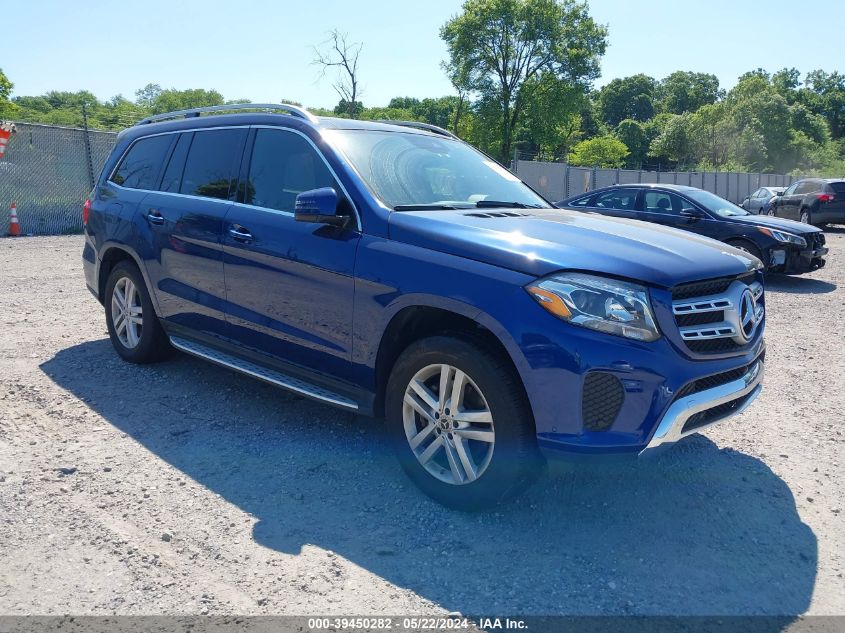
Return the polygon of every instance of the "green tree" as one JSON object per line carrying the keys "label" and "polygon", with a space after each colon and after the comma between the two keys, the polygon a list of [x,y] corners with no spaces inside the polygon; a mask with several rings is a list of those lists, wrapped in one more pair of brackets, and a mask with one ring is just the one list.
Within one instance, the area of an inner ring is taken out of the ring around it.
{"label": "green tree", "polygon": [[[415,115],[410,109],[391,107],[384,107],[362,108],[358,114],[357,118],[364,120],[382,120],[405,121],[412,121],[417,120]],[[340,109],[340,104],[337,109]]]}
{"label": "green tree", "polygon": [[334,108],[333,113],[336,116],[355,119],[359,118],[364,109],[363,103],[360,100],[353,103],[348,102],[342,98]]}
{"label": "green tree", "polygon": [[10,100],[10,96],[13,88],[13,84],[0,68],[0,119],[10,116],[17,111],[17,107]]}
{"label": "green tree", "polygon": [[8,102],[14,85],[7,77],[4,73],[0,67],[0,102]]}
{"label": "green tree", "polygon": [[175,89],[161,90],[152,100],[150,107],[151,112],[155,114],[209,106],[224,105],[224,98],[217,90],[193,89],[179,90]]}
{"label": "green tree", "polygon": [[581,141],[575,145],[569,157],[569,163],[576,166],[593,166],[611,168],[622,167],[629,151],[625,144],[611,134]]}
{"label": "green tree", "polygon": [[766,70],[761,68],[757,68],[757,69],[743,73],[738,79],[738,83],[744,82],[749,79],[761,79],[767,82],[769,82],[771,78],[770,74]]}
{"label": "green tree", "polygon": [[822,70],[815,70],[807,74],[805,82],[809,90],[803,93],[806,105],[813,111],[825,117],[829,123],[832,136],[836,139],[845,137],[845,75],[836,71],[829,73]]}
{"label": "green tree", "polygon": [[162,92],[161,85],[150,83],[135,92],[136,99],[136,103],[141,106],[151,110],[156,100]]}
{"label": "green tree", "polygon": [[659,134],[650,144],[649,155],[663,163],[670,163],[676,165],[685,165],[694,159],[692,118],[689,113],[677,115],[671,115]]}
{"label": "green tree", "polygon": [[735,163],[744,164],[748,169],[758,170],[769,168],[781,172],[790,169],[789,160],[782,154],[782,150],[788,146],[791,138],[792,121],[790,109],[784,97],[776,92],[769,81],[760,76],[749,73],[728,94],[725,101],[729,128],[733,130],[734,140],[732,144]]}
{"label": "green tree", "polygon": [[657,80],[642,73],[628,77],[614,79],[599,90],[597,97],[597,104],[600,116],[607,125],[614,128],[624,119],[630,119],[640,121],[646,121],[652,118],[655,112],[654,101],[657,88]]}
{"label": "green tree", "polygon": [[626,145],[630,152],[626,161],[626,166],[632,168],[639,168],[646,158],[649,148],[650,141],[648,133],[645,126],[641,123],[632,119],[624,119],[616,128],[615,136]]}
{"label": "green tree", "polygon": [[420,100],[412,97],[393,97],[387,105],[388,108],[397,109],[404,109],[410,111],[420,106]]}
{"label": "green tree", "polygon": [[771,78],[771,82],[776,91],[787,100],[790,104],[794,103],[797,97],[797,91],[801,84],[800,73],[796,68],[785,68],[774,73]]}
{"label": "green tree", "polygon": [[517,145],[520,150],[536,151],[546,156],[565,158],[572,147],[581,137],[581,120],[580,111],[586,99],[581,89],[550,74],[544,74],[537,80],[539,84],[534,91],[534,97],[527,105],[522,126],[518,132],[519,141]]}
{"label": "green tree", "polygon": [[98,104],[89,120],[89,125],[94,128],[117,129],[128,127],[133,125],[148,114],[148,110],[136,103],[128,100],[121,95],[117,95],[103,104]]}
{"label": "green tree", "polygon": [[724,91],[719,89],[719,80],[715,75],[703,73],[676,71],[665,78],[661,81],[656,91],[659,111],[677,114],[682,114],[686,112],[694,112],[704,105],[715,103],[719,99],[724,96]]}
{"label": "green tree", "polygon": [[495,151],[499,158],[506,159],[510,156],[515,132],[538,84],[534,79],[546,72],[585,89],[599,73],[599,59],[606,47],[607,30],[589,16],[587,4],[569,0],[466,0],[459,15],[448,21],[441,29],[441,37],[446,43],[449,56],[447,72],[460,87],[480,94],[487,104],[496,104],[500,140]]}

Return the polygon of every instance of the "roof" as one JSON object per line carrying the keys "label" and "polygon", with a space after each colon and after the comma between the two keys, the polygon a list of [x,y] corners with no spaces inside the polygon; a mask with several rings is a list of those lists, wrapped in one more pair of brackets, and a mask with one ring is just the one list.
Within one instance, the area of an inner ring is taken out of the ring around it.
{"label": "roof", "polygon": [[[454,137],[449,131],[422,122],[400,121],[393,123],[389,121],[365,121],[335,117],[317,117],[301,107],[284,104],[231,104],[222,106],[213,106],[153,115],[138,122],[132,127],[122,131],[119,136],[133,138],[158,133],[201,128],[240,125],[277,125],[281,123],[291,128],[373,130],[410,133],[433,136]],[[232,113],[238,110],[246,111]]]}
{"label": "roof", "polygon": [[584,193],[589,193],[603,189],[621,188],[630,187],[642,187],[661,188],[674,191],[692,191],[699,190],[699,188],[685,185],[680,185],[669,183],[626,183],[628,184],[619,183]]}

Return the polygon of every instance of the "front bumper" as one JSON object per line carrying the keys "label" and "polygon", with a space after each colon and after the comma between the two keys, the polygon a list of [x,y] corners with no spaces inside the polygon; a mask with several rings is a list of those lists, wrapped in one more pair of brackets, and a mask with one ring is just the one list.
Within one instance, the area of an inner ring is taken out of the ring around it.
{"label": "front bumper", "polygon": [[768,268],[769,272],[789,274],[799,274],[814,271],[823,267],[826,262],[824,258],[829,252],[828,248],[824,246],[800,250],[796,248],[789,249],[785,248],[781,249],[775,248],[770,251],[770,260]]}
{"label": "front bumper", "polygon": [[653,454],[687,436],[697,432],[726,418],[741,413],[754,401],[761,391],[765,365],[763,359],[759,359],[749,367],[744,375],[733,381],[677,399],[669,407],[657,427],[650,441],[639,455]]}

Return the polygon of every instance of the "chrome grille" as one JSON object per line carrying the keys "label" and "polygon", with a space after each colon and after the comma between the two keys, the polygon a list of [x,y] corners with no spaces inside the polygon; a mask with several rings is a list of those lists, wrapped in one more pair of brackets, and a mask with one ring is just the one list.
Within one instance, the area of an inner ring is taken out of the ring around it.
{"label": "chrome grille", "polygon": [[755,335],[764,315],[763,285],[751,274],[735,278],[726,278],[685,284],[674,289],[672,307],[675,320],[681,337],[690,350],[699,353],[711,353],[728,352],[745,346]]}

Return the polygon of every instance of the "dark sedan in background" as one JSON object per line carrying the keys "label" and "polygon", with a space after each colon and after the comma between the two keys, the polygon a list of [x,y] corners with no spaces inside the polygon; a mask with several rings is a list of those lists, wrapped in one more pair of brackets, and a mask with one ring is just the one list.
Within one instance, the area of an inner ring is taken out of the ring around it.
{"label": "dark sedan in background", "polygon": [[816,227],[784,219],[750,214],[738,206],[704,190],[686,186],[661,184],[638,184],[634,185],[616,185],[581,194],[556,203],[558,207],[623,218],[647,221],[685,230],[725,242],[757,257],[765,264],[767,271],[788,274],[798,274],[815,270],[824,266],[827,250],[823,232]]}
{"label": "dark sedan in background", "polygon": [[823,228],[829,223],[845,224],[845,179],[826,179],[810,178],[796,181],[774,199],[769,210],[769,215],[797,220],[803,223],[818,226]]}
{"label": "dark sedan in background", "polygon": [[761,187],[748,196],[741,202],[739,206],[753,214],[767,214],[769,210],[771,202],[777,195],[785,190],[785,187],[770,187]]}

